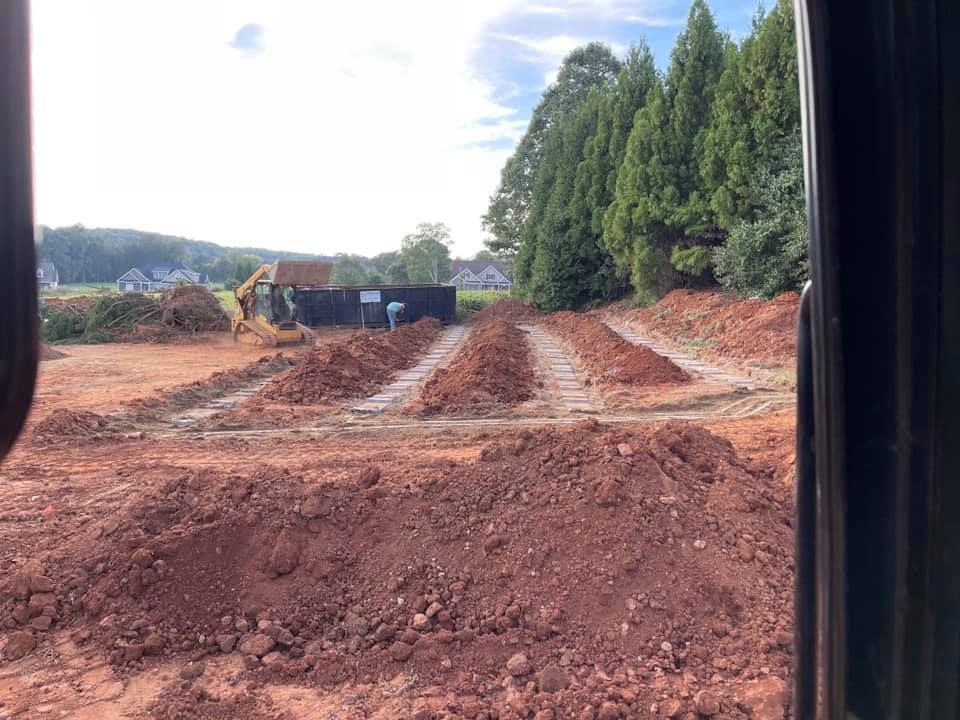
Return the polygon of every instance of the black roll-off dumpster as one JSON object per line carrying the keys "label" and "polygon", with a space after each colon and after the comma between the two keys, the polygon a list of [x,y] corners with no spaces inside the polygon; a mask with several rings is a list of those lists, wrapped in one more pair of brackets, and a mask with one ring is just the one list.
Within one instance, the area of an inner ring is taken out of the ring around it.
{"label": "black roll-off dumpster", "polygon": [[426,316],[433,317],[445,324],[452,322],[456,319],[456,286],[444,284],[405,284],[401,285],[334,285],[296,288],[294,298],[298,321],[310,327],[337,326],[383,326],[388,324],[386,305],[395,301],[405,304],[405,312],[401,322],[412,323]]}

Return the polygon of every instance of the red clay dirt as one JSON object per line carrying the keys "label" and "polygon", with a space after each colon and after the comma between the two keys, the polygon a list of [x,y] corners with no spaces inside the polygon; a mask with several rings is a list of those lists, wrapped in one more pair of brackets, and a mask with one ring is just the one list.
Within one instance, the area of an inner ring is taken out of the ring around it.
{"label": "red clay dirt", "polygon": [[[108,655],[117,672],[135,675],[179,657],[183,683],[150,711],[158,717],[225,717],[214,704],[195,699],[197,715],[177,715],[207,664],[221,656],[242,655],[251,688],[281,683],[331,690],[343,683],[369,684],[403,674],[403,691],[421,705],[395,717],[539,718],[560,717],[624,718],[645,715],[657,703],[656,717],[696,717],[697,710],[727,720],[782,718],[790,666],[792,581],[791,491],[764,467],[742,461],[729,442],[696,425],[677,423],[626,429],[586,421],[573,427],[502,433],[483,446],[476,460],[432,460],[424,447],[384,463],[363,443],[331,448],[313,464],[290,469],[253,460],[234,442],[217,447],[220,457],[244,457],[222,468],[192,464],[151,468],[144,455],[185,459],[192,451],[190,443],[121,443],[114,451],[139,448],[139,474],[116,510],[80,525],[65,514],[56,532],[72,538],[32,561],[6,562],[0,594],[7,658],[37,641],[42,654],[50,633],[68,627],[74,641]],[[779,705],[779,715],[754,712],[759,687]],[[289,452],[271,442],[271,457],[288,457]],[[257,708],[239,707],[237,717],[256,717]]]}
{"label": "red clay dirt", "polygon": [[487,320],[498,320],[515,323],[529,322],[534,323],[543,319],[543,313],[535,307],[515,298],[501,298],[480,310],[475,317],[475,321],[480,322]]}
{"label": "red clay dirt", "polygon": [[358,331],[342,344],[316,349],[306,355],[294,369],[276,379],[258,393],[258,398],[285,402],[291,404],[314,404],[336,399],[362,396],[370,393],[389,380],[396,371],[413,366],[419,357],[441,333],[441,325],[436,319],[425,317],[415,323],[401,327],[396,331],[372,335],[364,331]]}
{"label": "red clay dirt", "polygon": [[766,361],[782,364],[793,364],[796,352],[796,333],[799,296],[796,292],[784,293],[769,301],[757,299],[743,299],[730,293],[713,291],[674,290],[654,305],[645,309],[627,311],[625,319],[638,321],[651,330],[681,343],[696,341],[703,343],[707,349],[721,356],[743,360]]}
{"label": "red clay dirt", "polygon": [[690,376],[673,362],[645,347],[630,343],[600,321],[592,317],[562,310],[549,316],[546,323],[572,345],[592,381],[601,384],[624,384],[640,386],[667,385],[690,382]]}
{"label": "red clay dirt", "polygon": [[448,367],[435,370],[424,384],[417,399],[407,407],[407,411],[425,416],[440,415],[486,415],[512,407],[534,397],[536,384],[529,344],[525,333],[512,325],[497,319],[481,319],[471,332],[466,344],[454,358]]}
{"label": "red clay dirt", "polygon": [[88,411],[78,411],[62,408],[58,408],[32,428],[33,433],[38,436],[92,436],[104,430],[107,426],[107,421],[104,416]]}

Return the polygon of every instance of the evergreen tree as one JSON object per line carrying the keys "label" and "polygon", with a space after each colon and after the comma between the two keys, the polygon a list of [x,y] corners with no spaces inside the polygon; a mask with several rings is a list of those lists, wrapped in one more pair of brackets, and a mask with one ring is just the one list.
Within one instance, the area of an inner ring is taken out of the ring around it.
{"label": "evergreen tree", "polygon": [[552,142],[549,146],[552,155],[544,158],[544,162],[554,162],[552,153],[556,153],[556,169],[542,220],[536,229],[535,252],[531,267],[529,297],[543,309],[550,311],[579,306],[604,294],[602,269],[605,255],[590,234],[590,212],[585,206],[580,212],[574,197],[578,179],[582,188],[587,181],[583,157],[596,130],[597,115],[601,94],[595,87],[586,100],[574,114],[566,116],[551,134],[560,143]]}
{"label": "evergreen tree", "polygon": [[809,269],[807,256],[808,234],[803,182],[802,148],[799,131],[784,141],[770,153],[778,159],[766,163],[759,171],[752,189],[757,200],[753,220],[740,222],[731,232],[725,244],[714,251],[716,274],[724,285],[742,294],[770,297],[787,290],[800,288],[807,279]]}
{"label": "evergreen tree", "polygon": [[483,216],[483,227],[491,236],[485,243],[491,251],[500,254],[510,254],[519,252],[524,241],[523,228],[533,207],[539,172],[548,134],[553,126],[565,115],[575,111],[584,100],[592,87],[613,81],[620,69],[620,63],[607,46],[600,43],[590,43],[571,52],[564,60],[555,83],[548,88],[534,110],[527,130],[501,172],[500,184],[491,198],[487,213]]}
{"label": "evergreen tree", "polygon": [[738,225],[741,219],[751,219],[756,199],[752,192],[755,177],[761,169],[779,162],[777,155],[790,143],[783,142],[799,128],[800,118],[798,68],[792,8],[787,0],[780,0],[769,14],[758,13],[753,20],[753,31],[738,49],[728,48],[728,64],[720,83],[711,112],[711,121],[701,162],[701,173],[709,190],[711,207],[721,228],[729,230]]}

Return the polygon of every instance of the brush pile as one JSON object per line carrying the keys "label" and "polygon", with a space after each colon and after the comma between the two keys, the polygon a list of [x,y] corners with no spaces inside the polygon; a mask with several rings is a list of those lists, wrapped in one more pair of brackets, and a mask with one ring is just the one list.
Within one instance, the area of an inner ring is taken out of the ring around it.
{"label": "brush pile", "polygon": [[84,343],[119,342],[174,342],[196,332],[224,330],[228,328],[228,319],[215,296],[204,287],[195,285],[178,285],[159,294],[126,293],[105,295],[84,303],[63,303],[47,307],[43,330],[44,339],[50,342],[62,341]]}

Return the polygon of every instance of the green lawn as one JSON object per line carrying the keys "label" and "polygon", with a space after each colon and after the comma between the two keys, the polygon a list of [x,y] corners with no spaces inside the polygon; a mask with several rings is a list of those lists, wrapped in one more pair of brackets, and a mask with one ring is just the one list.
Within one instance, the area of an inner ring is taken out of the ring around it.
{"label": "green lawn", "polygon": [[459,290],[458,288],[456,298],[456,313],[459,320],[465,320],[475,313],[490,304],[502,298],[509,296],[509,293],[505,292],[466,290]]}
{"label": "green lawn", "polygon": [[222,285],[211,285],[211,290],[227,313],[231,315],[234,311],[235,307],[235,300],[233,291],[223,289]]}
{"label": "green lawn", "polygon": [[65,284],[61,285],[55,290],[41,292],[41,297],[60,298],[69,298],[81,296],[101,294],[107,292],[116,291],[116,282],[92,282],[94,283],[72,284]]}

